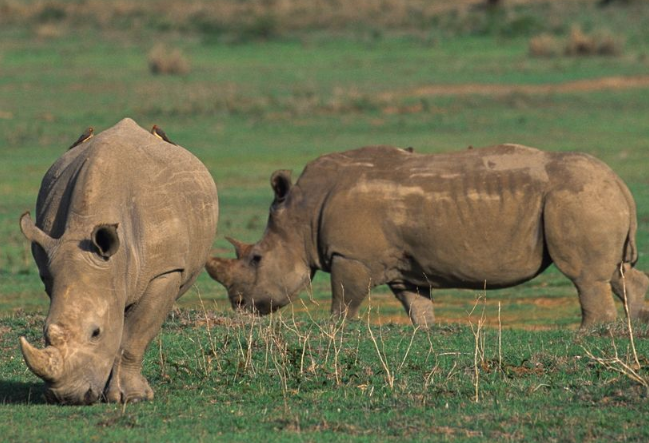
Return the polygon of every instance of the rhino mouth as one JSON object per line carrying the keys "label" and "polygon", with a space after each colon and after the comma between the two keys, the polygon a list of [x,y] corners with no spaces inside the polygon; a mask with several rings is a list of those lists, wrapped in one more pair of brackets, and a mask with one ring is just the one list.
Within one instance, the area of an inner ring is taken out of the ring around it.
{"label": "rhino mouth", "polygon": [[98,402],[104,399],[103,389],[100,389],[89,384],[83,387],[76,388],[71,390],[64,388],[55,388],[50,385],[46,385],[45,396],[47,403],[65,405],[90,405]]}
{"label": "rhino mouth", "polygon": [[241,299],[237,300],[232,300],[231,304],[234,310],[240,313],[246,313],[261,316],[268,315],[275,312],[287,304],[272,303],[272,301],[256,300],[248,301]]}

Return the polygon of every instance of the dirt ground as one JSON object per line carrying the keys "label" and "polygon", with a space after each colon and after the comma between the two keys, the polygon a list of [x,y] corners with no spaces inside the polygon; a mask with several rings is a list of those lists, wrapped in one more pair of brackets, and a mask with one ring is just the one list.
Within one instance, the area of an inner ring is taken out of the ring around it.
{"label": "dirt ground", "polygon": [[628,77],[614,76],[565,82],[560,83],[529,85],[503,84],[484,84],[474,83],[451,85],[431,85],[403,91],[394,91],[383,93],[380,97],[387,102],[396,98],[415,97],[438,96],[469,95],[507,95],[517,93],[533,95],[538,94],[568,93],[579,92],[590,92],[610,90],[622,90],[649,87],[649,76],[642,76]]}

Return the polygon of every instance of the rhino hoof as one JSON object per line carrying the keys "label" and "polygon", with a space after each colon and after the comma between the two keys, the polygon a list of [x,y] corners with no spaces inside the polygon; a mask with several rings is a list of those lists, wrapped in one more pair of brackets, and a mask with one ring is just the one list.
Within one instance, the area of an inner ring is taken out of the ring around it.
{"label": "rhino hoof", "polygon": [[122,377],[119,381],[115,380],[111,380],[106,393],[106,401],[113,403],[137,403],[143,401],[149,401],[153,399],[154,394],[147,381],[142,375],[138,374],[137,376],[126,377]]}

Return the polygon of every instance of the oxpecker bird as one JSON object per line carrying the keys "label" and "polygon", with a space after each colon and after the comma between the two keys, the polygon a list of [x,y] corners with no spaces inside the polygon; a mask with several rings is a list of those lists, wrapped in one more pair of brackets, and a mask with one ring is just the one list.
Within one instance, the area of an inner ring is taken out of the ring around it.
{"label": "oxpecker bird", "polygon": [[80,136],[68,149],[69,150],[83,143],[93,137],[94,130],[92,127],[88,127]]}
{"label": "oxpecker bird", "polygon": [[175,145],[177,144],[175,143],[168,138],[166,134],[161,128],[154,124],[151,130],[151,133],[155,136],[166,142]]}

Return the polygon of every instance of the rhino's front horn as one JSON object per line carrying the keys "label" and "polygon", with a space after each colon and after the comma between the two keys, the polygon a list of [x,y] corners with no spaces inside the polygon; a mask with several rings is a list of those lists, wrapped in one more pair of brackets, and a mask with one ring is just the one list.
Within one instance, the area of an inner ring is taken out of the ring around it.
{"label": "rhino's front horn", "polygon": [[209,275],[215,280],[227,287],[231,284],[231,268],[235,260],[233,259],[226,259],[214,257],[208,259],[205,267]]}
{"label": "rhino's front horn", "polygon": [[254,245],[245,243],[237,240],[231,237],[225,236],[226,240],[234,246],[237,259],[240,259],[247,254]]}
{"label": "rhino's front horn", "polygon": [[20,218],[20,224],[21,230],[27,239],[40,245],[46,252],[50,251],[57,241],[36,226],[30,216],[30,212],[24,212]]}
{"label": "rhino's front horn", "polygon": [[52,382],[60,378],[63,371],[63,360],[60,350],[52,346],[49,346],[42,350],[35,348],[24,337],[20,337],[20,342],[21,350],[25,361],[30,370],[37,376],[48,382]]}

